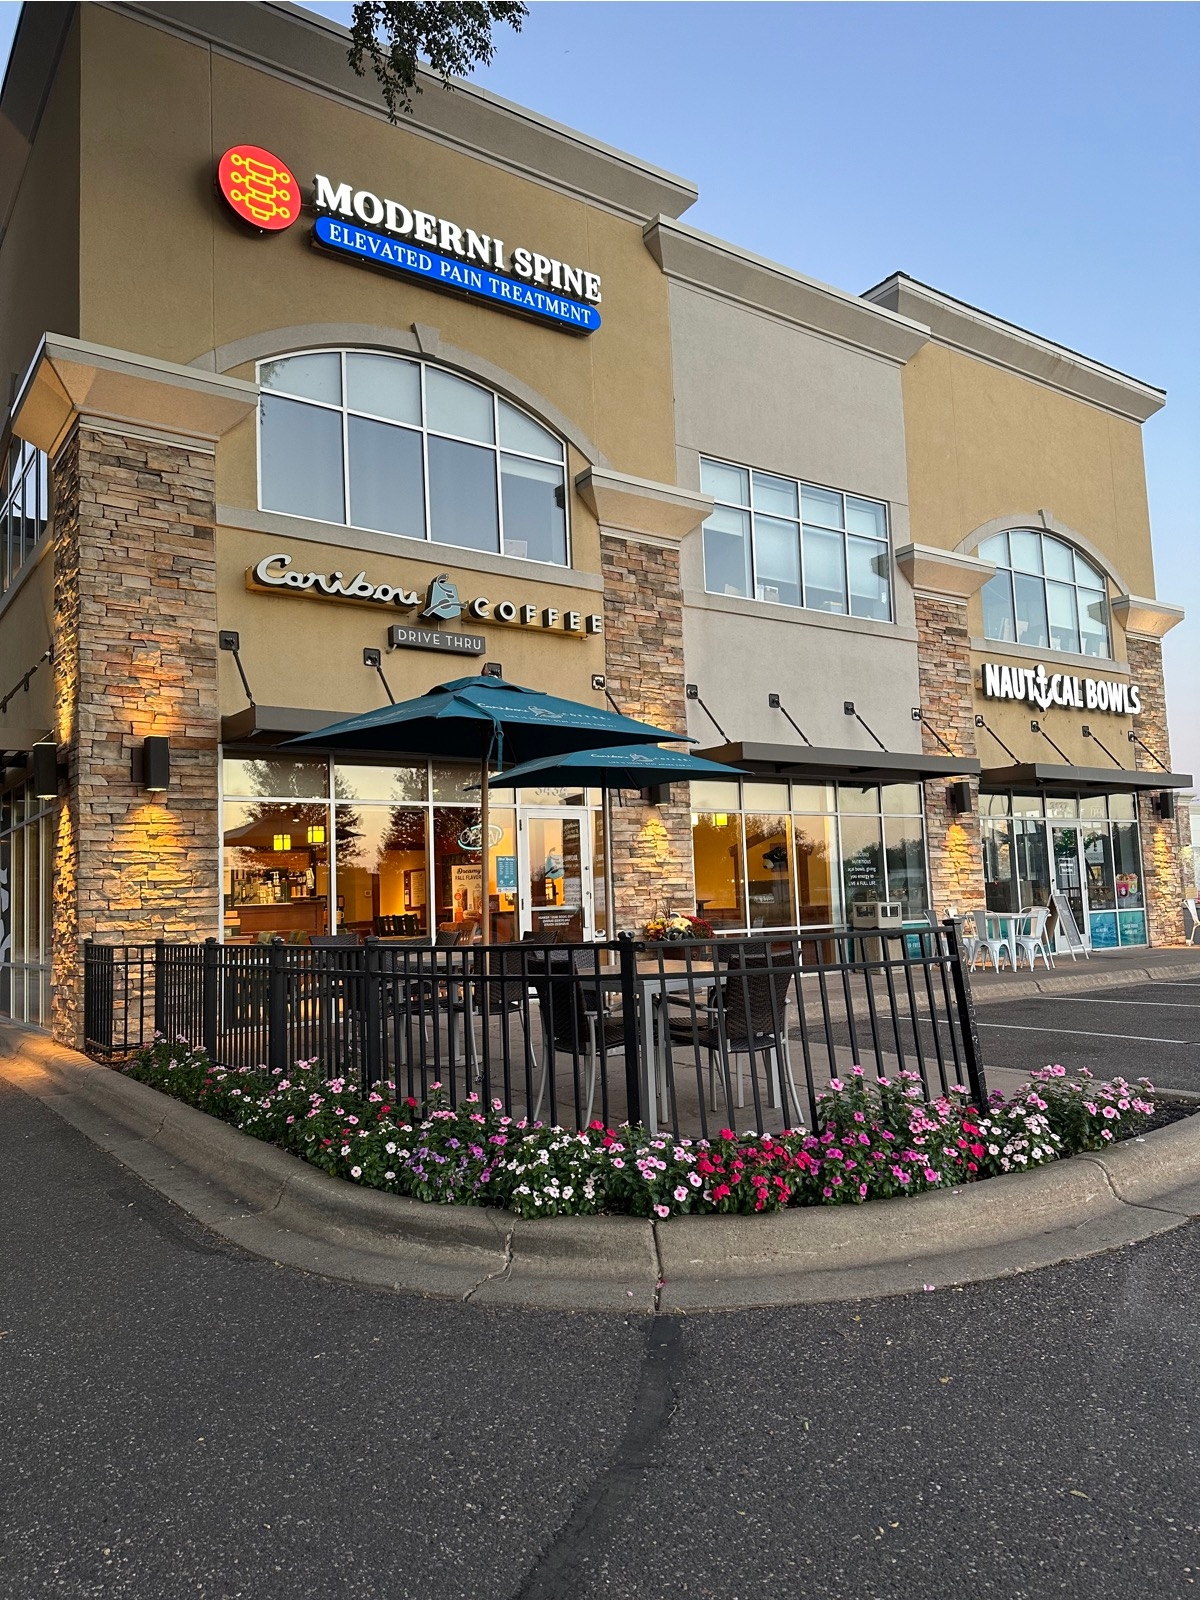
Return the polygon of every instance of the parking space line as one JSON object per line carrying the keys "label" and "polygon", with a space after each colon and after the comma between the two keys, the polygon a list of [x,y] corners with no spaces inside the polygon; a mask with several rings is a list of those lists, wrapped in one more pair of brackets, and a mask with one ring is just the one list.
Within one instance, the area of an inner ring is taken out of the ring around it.
{"label": "parking space line", "polygon": [[[1191,1047],[1195,1041],[1184,1041],[1146,1036],[1134,1036],[1115,1034],[1110,1031],[1100,1032],[1075,1029],[1070,1029],[1071,1036],[1094,1037],[1133,1042],[1150,1042]],[[980,1028],[1002,1029],[1012,1031],[1030,1031],[1055,1034],[1062,1038],[1064,1032],[1062,1028],[1037,1027],[1028,1025],[1002,1024],[986,1022],[978,1022]]]}
{"label": "parking space line", "polygon": [[1135,1000],[1116,1000],[1085,996],[1059,995],[1043,995],[1031,997],[1058,1004],[1065,1000],[1074,1003],[1086,1003],[1108,1005],[1124,1005],[1147,1006],[1160,1009],[1179,1009],[1200,1010],[1200,1004],[1191,1004]]}

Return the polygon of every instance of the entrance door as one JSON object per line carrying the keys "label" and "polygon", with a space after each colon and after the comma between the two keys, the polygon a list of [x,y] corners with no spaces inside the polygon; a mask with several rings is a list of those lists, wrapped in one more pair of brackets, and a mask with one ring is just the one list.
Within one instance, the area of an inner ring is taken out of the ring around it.
{"label": "entrance door", "polygon": [[[1084,869],[1081,854],[1080,830],[1077,824],[1066,825],[1052,824],[1050,829],[1053,859],[1055,887],[1061,892],[1070,907],[1075,921],[1086,944],[1088,940],[1088,924],[1084,892]],[[1065,937],[1059,932],[1058,949],[1066,949]]]}
{"label": "entrance door", "polygon": [[594,934],[592,869],[587,811],[538,810],[523,812],[520,823],[520,871],[519,910],[521,931],[556,936],[571,943],[592,941]]}

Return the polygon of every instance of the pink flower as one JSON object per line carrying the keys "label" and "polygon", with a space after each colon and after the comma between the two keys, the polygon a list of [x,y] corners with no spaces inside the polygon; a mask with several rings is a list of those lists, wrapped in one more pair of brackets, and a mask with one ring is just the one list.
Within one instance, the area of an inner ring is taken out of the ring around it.
{"label": "pink flower", "polygon": [[674,1197],[677,1202],[682,1202],[688,1200],[688,1191],[684,1186],[680,1185],[673,1191]]}
{"label": "pink flower", "polygon": [[665,1218],[669,1216],[669,1209],[666,1205],[656,1204],[654,1208],[655,1213],[661,1218]]}

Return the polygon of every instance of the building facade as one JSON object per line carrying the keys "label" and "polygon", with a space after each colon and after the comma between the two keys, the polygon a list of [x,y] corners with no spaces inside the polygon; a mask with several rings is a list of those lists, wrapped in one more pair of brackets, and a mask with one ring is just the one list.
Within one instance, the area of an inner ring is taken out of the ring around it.
{"label": "building facade", "polygon": [[[694,186],[477,89],[429,87],[398,127],[346,64],[346,33],[319,18],[265,5],[45,5],[24,9],[0,106],[12,133],[1,162],[0,349],[10,380],[0,542],[0,1010],[81,1038],[81,942],[396,936],[476,926],[486,893],[499,939],[541,929],[583,939],[637,929],[658,910],[698,910],[720,930],[837,929],[862,902],[898,901],[905,917],[1066,902],[1080,938],[1098,947],[1178,939],[1186,813],[1173,810],[1159,639],[1181,613],[1155,599],[1139,427],[1162,394],[899,276],[858,297],[758,258],[683,223]],[[739,774],[659,795],[497,789],[484,841],[464,764],[288,749],[288,738],[481,669],[675,729]]]}

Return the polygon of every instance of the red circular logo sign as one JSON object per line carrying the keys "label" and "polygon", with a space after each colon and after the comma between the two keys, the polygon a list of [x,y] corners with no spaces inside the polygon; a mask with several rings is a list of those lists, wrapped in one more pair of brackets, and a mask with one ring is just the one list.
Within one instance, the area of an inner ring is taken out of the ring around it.
{"label": "red circular logo sign", "polygon": [[228,149],[219,161],[218,182],[222,194],[235,213],[245,221],[262,230],[279,231],[289,226],[297,219],[300,209],[300,188],[290,169],[269,151],[253,145],[243,144]]}

